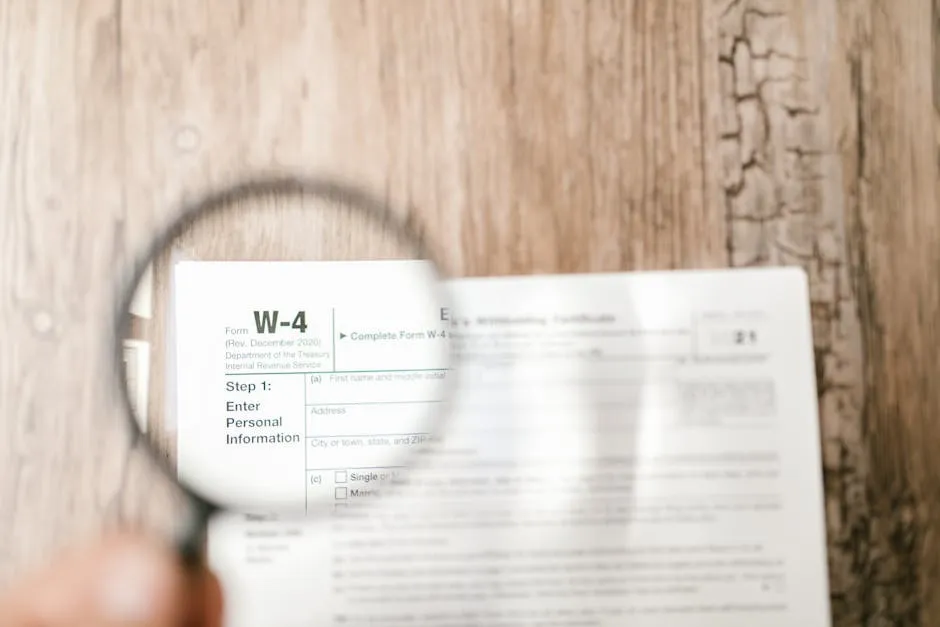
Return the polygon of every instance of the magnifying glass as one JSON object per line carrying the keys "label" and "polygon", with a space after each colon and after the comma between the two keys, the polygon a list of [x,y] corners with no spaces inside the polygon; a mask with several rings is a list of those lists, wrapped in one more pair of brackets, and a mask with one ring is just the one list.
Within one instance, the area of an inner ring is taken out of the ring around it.
{"label": "magnifying glass", "polygon": [[195,514],[178,541],[182,556],[193,563],[201,559],[208,519],[221,511],[295,519],[348,514],[374,505],[408,483],[408,476],[434,444],[446,417],[453,376],[448,297],[441,272],[417,231],[381,201],[360,190],[321,180],[272,179],[251,181],[210,195],[184,209],[179,219],[157,237],[137,265],[119,310],[116,348],[118,380],[132,424],[155,458],[191,498]]}

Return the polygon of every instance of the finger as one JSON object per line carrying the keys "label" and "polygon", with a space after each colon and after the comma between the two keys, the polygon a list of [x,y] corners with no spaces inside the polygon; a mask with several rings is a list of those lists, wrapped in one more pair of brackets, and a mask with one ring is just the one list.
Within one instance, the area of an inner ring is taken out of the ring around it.
{"label": "finger", "polygon": [[0,603],[0,624],[14,627],[39,625],[54,627],[61,625],[97,627],[136,625],[151,627],[167,627],[180,625],[192,615],[194,603],[203,603],[199,595],[194,595],[187,574],[171,549],[150,540],[130,535],[110,538],[88,549],[69,555],[8,593],[5,603]]}
{"label": "finger", "polygon": [[189,624],[207,627],[223,627],[223,613],[224,599],[221,585],[217,577],[211,572],[207,570],[201,570],[195,577],[191,602],[192,612]]}

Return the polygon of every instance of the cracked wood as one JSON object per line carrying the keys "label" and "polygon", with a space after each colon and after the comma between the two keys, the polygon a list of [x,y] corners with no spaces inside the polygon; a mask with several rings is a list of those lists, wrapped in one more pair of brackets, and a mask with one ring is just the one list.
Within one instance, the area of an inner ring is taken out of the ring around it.
{"label": "cracked wood", "polygon": [[[937,431],[920,422],[940,409],[935,398],[921,389],[924,379],[908,369],[909,378],[903,381],[891,373],[901,356],[886,351],[902,332],[886,333],[883,319],[902,320],[894,298],[884,299],[896,282],[874,270],[888,266],[909,275],[916,254],[935,260],[938,245],[936,197],[928,177],[912,181],[897,169],[895,178],[871,175],[886,173],[884,162],[874,169],[870,157],[872,142],[923,148],[928,144],[889,122],[890,111],[872,109],[871,98],[915,88],[904,73],[880,76],[888,88],[878,89],[872,78],[873,69],[887,69],[888,50],[873,58],[872,44],[916,29],[917,11],[882,2],[804,2],[785,0],[736,0],[719,3],[722,174],[729,231],[728,255],[731,265],[790,264],[803,266],[810,278],[825,477],[832,607],[835,625],[890,625],[931,624],[939,618],[927,592],[935,578],[937,557],[923,550],[937,524],[926,511],[937,485],[916,480],[909,461],[912,452],[923,475],[936,476],[937,464],[919,456],[908,432]],[[936,346],[936,289],[923,281],[914,281],[924,298],[916,307],[922,317],[907,327],[929,342],[917,354]],[[886,242],[900,243],[890,222],[910,218],[924,227],[909,262],[896,253],[886,258]],[[918,203],[902,204],[887,196],[873,206],[871,192],[895,187],[896,181],[923,194]],[[888,395],[891,388],[906,390],[923,404],[909,403],[906,416]],[[928,109],[911,107],[910,116],[929,124]],[[929,51],[929,38],[912,44],[910,54]],[[919,167],[936,167],[924,152],[915,161]],[[931,15],[926,2],[919,5],[921,19]],[[873,14],[895,19],[872,23]],[[937,366],[924,363],[924,370],[936,372]],[[920,74],[921,84],[930,84],[930,77]]]}

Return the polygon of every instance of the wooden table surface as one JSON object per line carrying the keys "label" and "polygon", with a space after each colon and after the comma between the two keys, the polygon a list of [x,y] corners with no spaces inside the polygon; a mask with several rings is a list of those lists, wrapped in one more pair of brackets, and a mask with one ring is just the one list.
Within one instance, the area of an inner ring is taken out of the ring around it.
{"label": "wooden table surface", "polygon": [[392,1],[6,0],[0,3],[0,309],[0,581],[7,582],[66,544],[115,525],[160,525],[156,495],[171,493],[124,430],[111,374],[111,319],[118,285],[155,228],[171,220],[180,202],[253,172],[298,172],[340,176],[411,209],[415,222],[439,244],[453,273],[464,275],[794,264],[807,268],[811,281],[824,456],[833,610],[836,625],[940,625],[940,327],[940,0],[406,0]]}

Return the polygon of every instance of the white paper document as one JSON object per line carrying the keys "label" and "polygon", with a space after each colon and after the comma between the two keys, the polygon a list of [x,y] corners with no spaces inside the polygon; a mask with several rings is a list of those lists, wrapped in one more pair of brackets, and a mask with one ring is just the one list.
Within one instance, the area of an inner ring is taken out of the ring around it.
{"label": "white paper document", "polygon": [[[195,423],[209,386],[270,381],[267,371],[254,374],[246,357],[247,376],[230,376],[197,359],[179,359],[179,441],[181,464],[206,464],[205,455],[243,466],[231,476],[250,483],[251,471],[283,478],[284,493],[300,500],[326,495],[334,507],[303,524],[222,516],[211,524],[209,558],[225,586],[227,623],[232,627],[279,626],[556,627],[824,627],[830,625],[820,446],[808,289],[805,275],[795,268],[754,270],[572,275],[451,280],[446,312],[429,304],[410,321],[406,309],[379,331],[376,320],[345,305],[342,329],[330,317],[331,303],[320,302],[318,354],[286,369],[297,376],[264,399],[281,419],[277,427],[228,426],[209,431]],[[444,367],[425,347],[431,332],[443,331],[459,359],[451,365],[455,394],[437,428],[438,448],[412,475],[401,496],[373,502],[368,486],[380,473],[363,468],[348,428],[388,417],[391,444],[407,436],[407,424],[397,422],[397,403],[437,402],[440,389],[418,374]],[[174,294],[179,341],[191,353],[211,327],[205,304],[242,310],[253,301],[242,293],[226,301],[212,285],[242,283],[246,264],[196,264]],[[297,291],[297,276],[260,263],[254,271],[266,273],[267,299]],[[362,410],[339,377],[348,371],[365,371],[373,404]],[[313,445],[347,450],[314,468],[303,453]],[[312,376],[335,384],[328,390],[309,387]],[[229,438],[257,438],[244,445],[220,445]],[[373,373],[393,370],[404,376],[389,379]],[[392,338],[399,327],[417,335]],[[278,433],[298,434],[286,442]]]}
{"label": "white paper document", "polygon": [[249,509],[318,510],[325,501],[333,512],[335,496],[348,488],[335,485],[335,470],[385,464],[405,458],[408,448],[423,444],[435,419],[430,403],[443,397],[449,360],[448,325],[440,302],[441,290],[425,262],[403,261],[319,263],[294,262],[248,263],[180,261],[174,272],[178,476],[205,496],[224,505]]}

